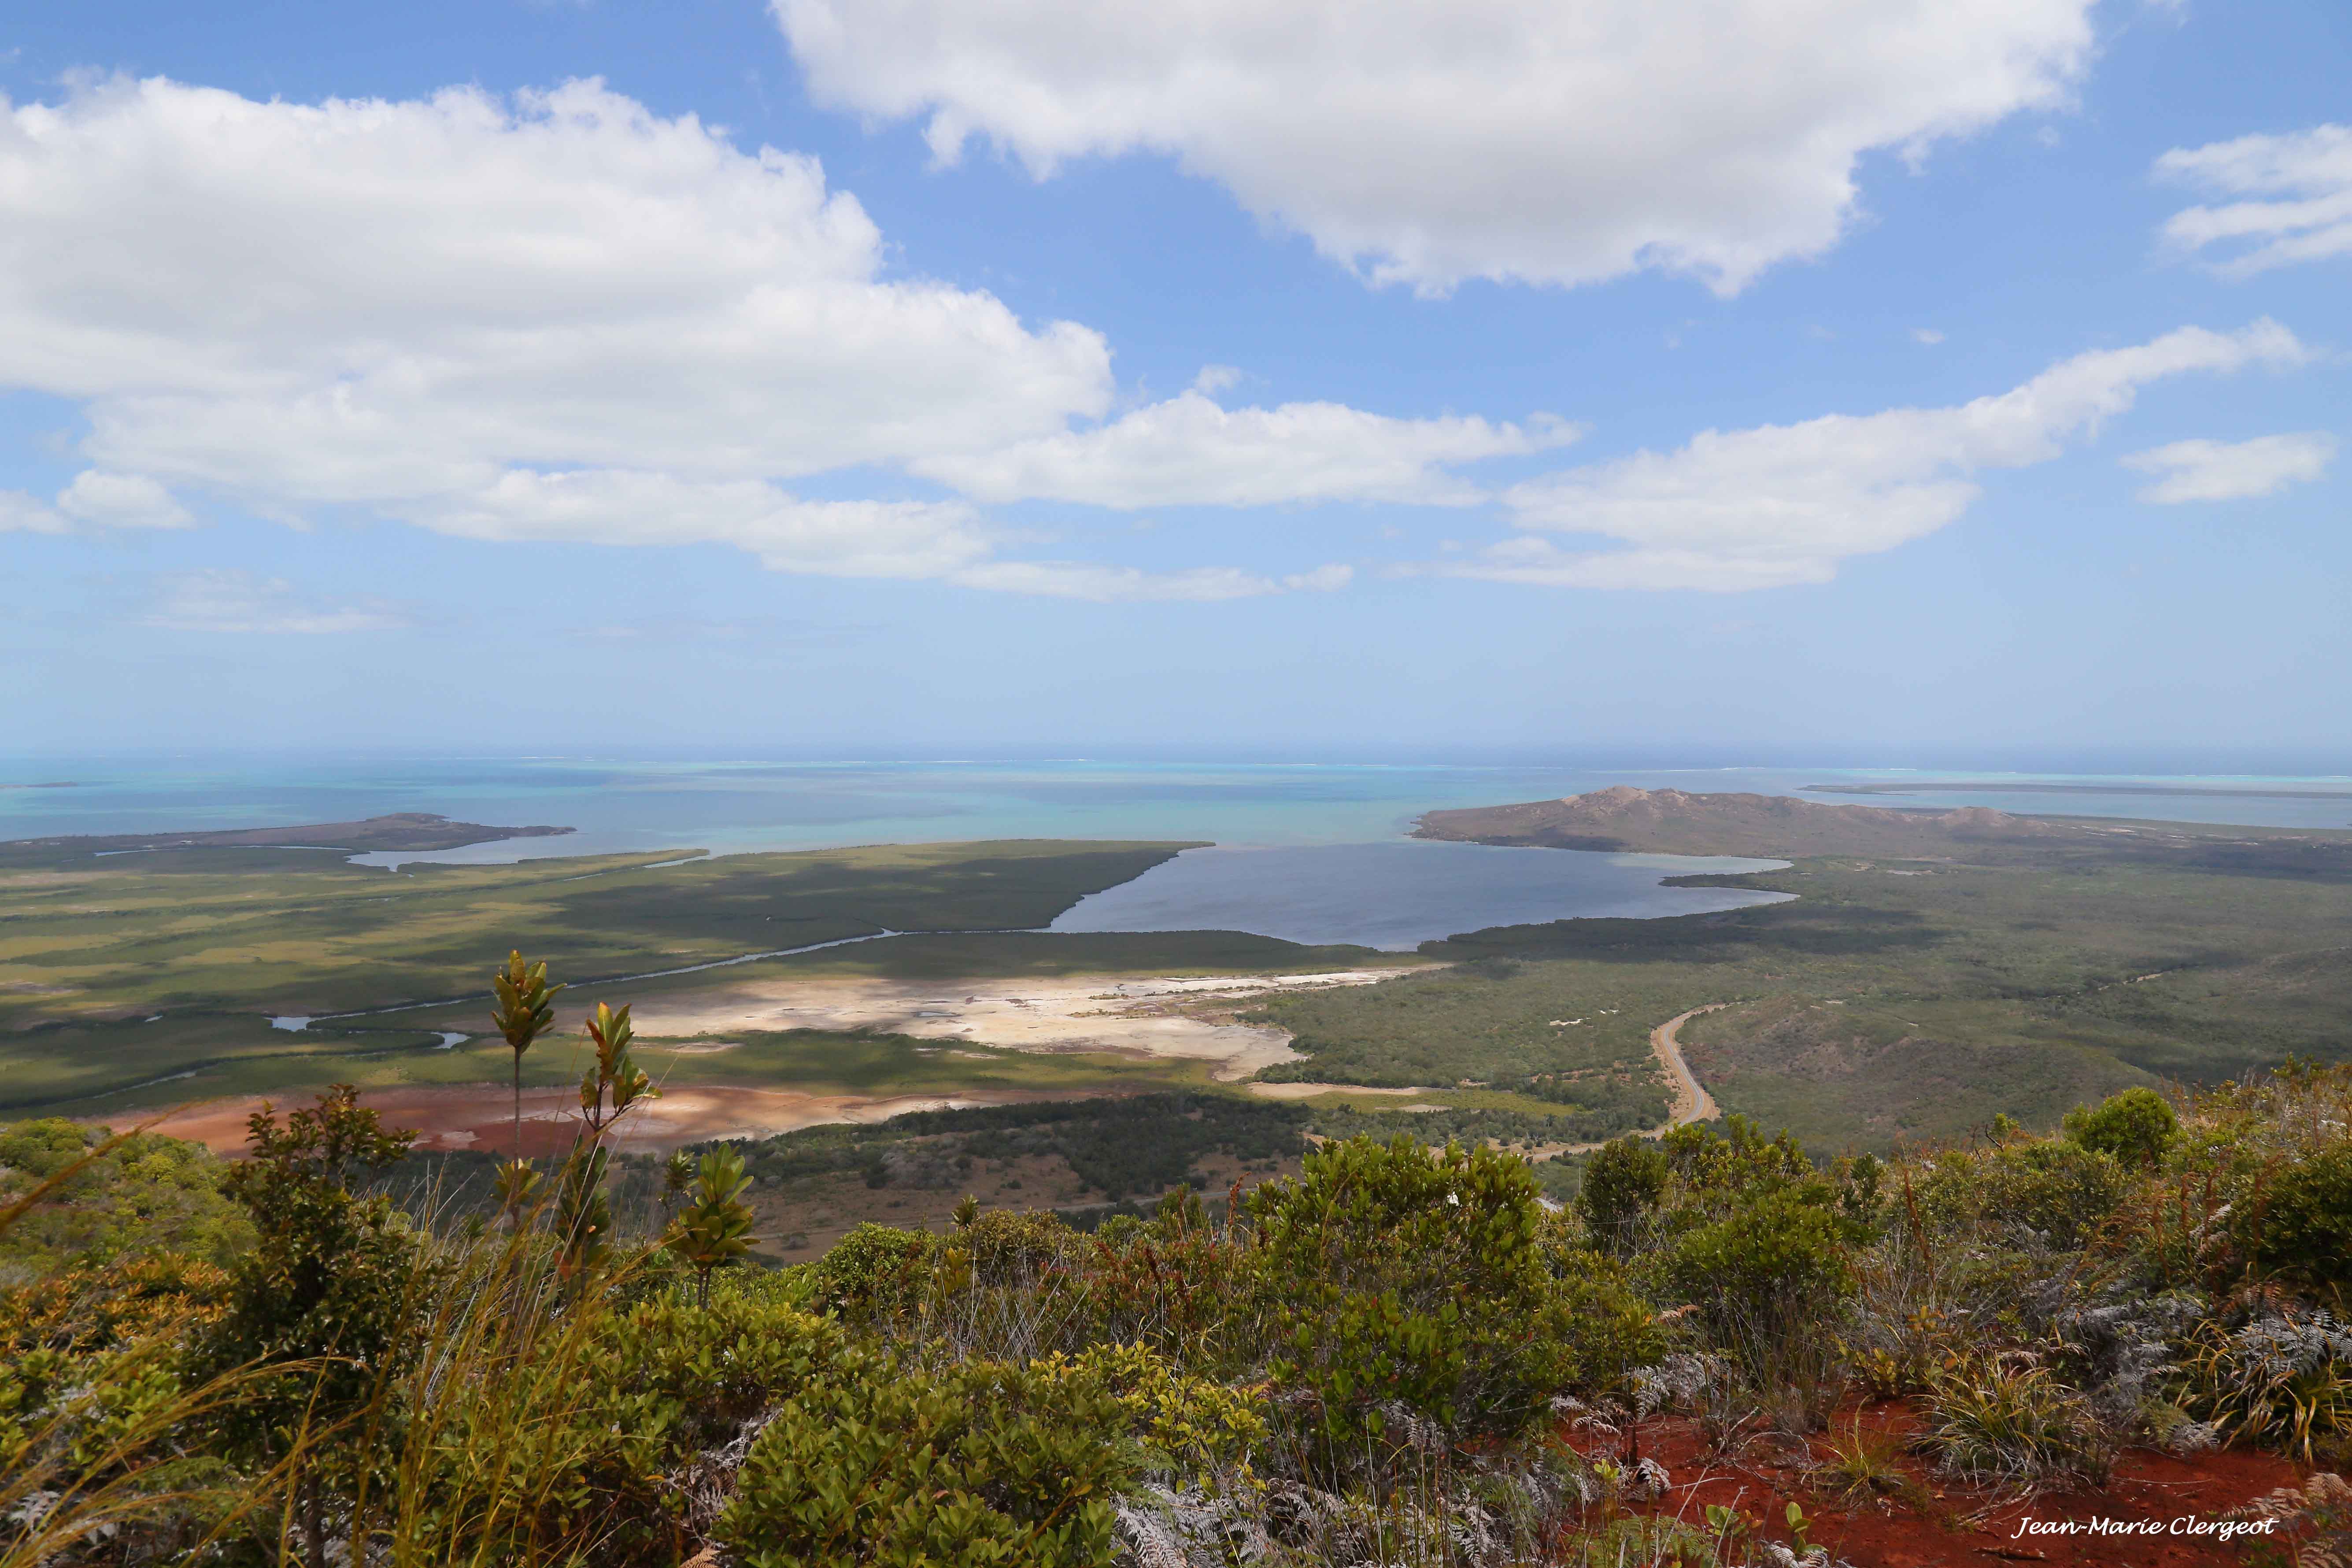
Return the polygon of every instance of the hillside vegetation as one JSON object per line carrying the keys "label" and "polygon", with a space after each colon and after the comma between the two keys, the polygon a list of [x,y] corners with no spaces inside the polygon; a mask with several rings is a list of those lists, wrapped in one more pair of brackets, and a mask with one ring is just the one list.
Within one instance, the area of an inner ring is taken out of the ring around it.
{"label": "hillside vegetation", "polygon": [[1687,1059],[1724,1107],[1792,1130],[1818,1152],[1891,1149],[1899,1140],[1956,1137],[2001,1113],[2046,1128],[2069,1105],[2140,1083],[2213,1084],[2290,1055],[2341,1060],[2352,1043],[2352,834],[2016,817],[1995,812],[1912,813],[1759,796],[1616,789],[1561,801],[1428,815],[1423,833],[1489,842],[1797,858],[1788,869],[1695,880],[1792,893],[1793,900],[1723,913],[1643,921],[1578,920],[1467,933],[1422,949],[1458,967],[1356,991],[1285,995],[1265,1008],[1314,1058],[1280,1069],[1291,1077],[1370,1083],[1449,1083],[1466,1077],[1532,1092],[1547,1077],[1636,1089],[1647,1081],[1641,1044],[1649,1026],[1696,1005],[1729,1003],[1684,1031]]}
{"label": "hillside vegetation", "polygon": [[[316,849],[208,845],[99,857],[79,839],[14,844],[0,860],[0,1110],[65,1110],[120,1114],[124,1106],[178,1103],[193,1096],[279,1091],[337,1080],[457,1082],[502,1079],[502,1050],[445,1049],[444,1033],[480,1036],[486,988],[480,957],[504,931],[526,930],[563,972],[583,980],[669,970],[892,930],[982,933],[1043,926],[1086,894],[1131,879],[1186,845],[1045,841],[858,848],[777,855],[586,857],[481,867],[414,863],[397,872],[352,865]],[[1097,952],[1119,962],[1153,951],[1206,968],[1283,968],[1310,952],[1293,944],[1235,935],[1207,939],[1064,939],[1057,963]],[[271,1016],[358,1013],[447,997],[459,1005],[328,1019],[298,1033],[271,1027]],[[924,940],[901,958],[868,960],[916,968],[980,935]],[[1013,950],[1010,973],[1037,961]],[[657,992],[663,981],[640,980],[635,994]]]}
{"label": "hillside vegetation", "polygon": [[1189,1187],[1084,1234],[1052,1215],[962,1203],[940,1233],[863,1225],[807,1265],[746,1268],[749,1179],[924,1147],[944,1170],[1048,1143],[1111,1188],[1149,1188],[1212,1152],[1283,1162],[1295,1121],[1213,1100],[941,1114],[871,1145],[855,1130],[621,1170],[600,1142],[643,1084],[611,1015],[571,1158],[485,1204],[370,1174],[404,1169],[404,1143],[341,1090],[285,1117],[256,1116],[247,1161],[44,1121],[0,1131],[0,1563],[773,1564],[1855,1564],[1898,1522],[1964,1556],[1990,1516],[2022,1492],[2123,1496],[2149,1465],[2261,1480],[2196,1492],[2215,1528],[2241,1503],[2280,1547],[2343,1529],[2326,1475],[2352,1444],[2352,1069],[2296,1065],[2179,1101],[2132,1089],[2035,1138],[2004,1121],[1963,1143],[1825,1163],[1739,1119],[1602,1149],[1568,1208],[1549,1213],[1528,1164],[1494,1150],[1348,1140],[1205,1202]]}

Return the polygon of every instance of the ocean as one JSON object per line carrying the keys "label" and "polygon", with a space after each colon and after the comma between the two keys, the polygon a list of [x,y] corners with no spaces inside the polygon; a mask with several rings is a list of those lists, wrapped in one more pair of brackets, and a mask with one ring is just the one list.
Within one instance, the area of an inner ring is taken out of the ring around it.
{"label": "ocean", "polygon": [[[2352,827],[2352,779],[1964,773],[1818,768],[1635,768],[1318,763],[1144,763],[1087,760],[877,762],[418,755],[328,759],[0,760],[0,838],[290,825],[420,811],[499,826],[570,826],[575,833],[438,852],[361,855],[361,863],[505,863],[521,858],[614,852],[787,850],[874,843],[1048,837],[1198,840],[1213,845],[1083,902],[1055,924],[1061,930],[1238,929],[1298,940],[1396,947],[1481,926],[1583,915],[1660,915],[1737,907],[1770,895],[1659,887],[1664,875],[1765,864],[1424,844],[1404,837],[1424,810],[1554,797],[1617,784],[1791,795],[1813,800],[2294,826]],[[1809,785],[1903,785],[1902,795],[1811,793]]]}

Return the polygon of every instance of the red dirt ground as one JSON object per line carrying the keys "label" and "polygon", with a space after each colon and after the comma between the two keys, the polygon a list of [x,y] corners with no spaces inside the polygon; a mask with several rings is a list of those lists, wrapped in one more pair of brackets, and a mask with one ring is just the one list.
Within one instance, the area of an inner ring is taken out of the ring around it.
{"label": "red dirt ground", "polygon": [[[1810,1467],[1829,1456],[1832,1446],[1821,1434],[1802,1445],[1762,1435],[1736,1445],[1730,1456],[1713,1453],[1698,1423],[1685,1418],[1661,1418],[1642,1424],[1641,1452],[1666,1466],[1674,1484],[1664,1498],[1643,1511],[1678,1518],[1703,1531],[1707,1504],[1727,1505],[1747,1517],[1763,1539],[1790,1542],[1785,1508],[1796,1500],[1807,1515],[1810,1541],[1860,1568],[1938,1568],[2030,1563],[2063,1568],[2235,1568],[2250,1561],[2247,1543],[2168,1532],[2173,1520],[2209,1521],[2282,1486],[2300,1485],[2305,1472],[2274,1454],[2231,1449],[2185,1458],[2138,1448],[2119,1455],[2111,1481],[2102,1489],[2017,1496],[1946,1480],[1917,1457],[1906,1452],[1900,1463],[1917,1489],[1906,1495],[1845,1507],[1807,1478]],[[2168,1531],[2156,1535],[2019,1534],[2020,1521],[2098,1521],[2158,1522]],[[1917,1418],[1897,1401],[1859,1411],[1862,1432],[1902,1443],[1917,1432]],[[1574,1432],[1570,1441],[1592,1458],[1621,1458],[1616,1441],[1604,1434]],[[1832,1422],[1834,1433],[1850,1431],[1858,1413],[1849,1407]]]}
{"label": "red dirt ground", "polygon": [[[673,1089],[628,1113],[608,1142],[623,1152],[660,1152],[689,1143],[730,1137],[757,1138],[820,1123],[878,1121],[906,1111],[1004,1102],[1049,1100],[1101,1095],[1102,1089],[1037,1090],[974,1089],[946,1095],[856,1096],[709,1085]],[[512,1100],[507,1085],[396,1086],[362,1089],[361,1102],[379,1111],[386,1127],[416,1130],[420,1150],[481,1149],[502,1154],[513,1151]],[[219,1099],[184,1108],[150,1124],[150,1131],[205,1143],[218,1154],[237,1156],[247,1148],[247,1118],[264,1104],[264,1096]],[[578,1095],[572,1088],[530,1088],[522,1093],[524,1153],[538,1158],[569,1152],[578,1129]],[[281,1114],[311,1102],[309,1091],[268,1097]]]}

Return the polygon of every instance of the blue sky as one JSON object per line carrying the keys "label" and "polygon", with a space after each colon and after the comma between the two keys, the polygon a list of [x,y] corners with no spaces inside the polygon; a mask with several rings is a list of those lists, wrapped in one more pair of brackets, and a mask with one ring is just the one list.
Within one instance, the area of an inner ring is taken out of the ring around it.
{"label": "blue sky", "polygon": [[1494,755],[2328,771],[2352,769],[2351,547],[2352,14],[2332,0],[1835,0],[1787,4],[1082,5],[1079,0],[180,7],[90,1],[0,19],[0,556],[12,591],[0,717],[18,752],[175,747],[635,747],[872,754]]}

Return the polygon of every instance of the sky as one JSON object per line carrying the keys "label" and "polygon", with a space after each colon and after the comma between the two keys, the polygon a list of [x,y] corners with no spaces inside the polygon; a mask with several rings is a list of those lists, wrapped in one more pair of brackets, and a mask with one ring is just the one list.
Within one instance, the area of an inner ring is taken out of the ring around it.
{"label": "sky", "polygon": [[0,5],[1,752],[590,748],[835,755],[1503,756],[2303,773],[2352,771],[2352,14],[2339,0],[487,0],[376,5]]}

